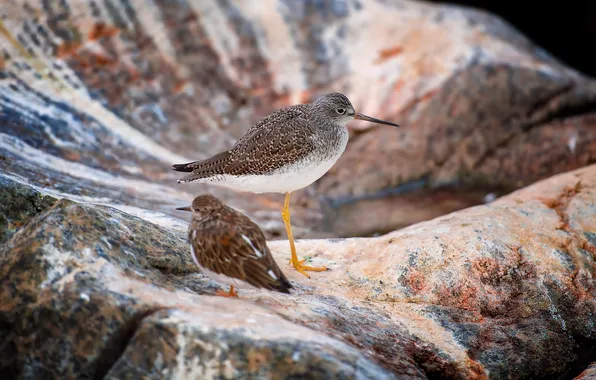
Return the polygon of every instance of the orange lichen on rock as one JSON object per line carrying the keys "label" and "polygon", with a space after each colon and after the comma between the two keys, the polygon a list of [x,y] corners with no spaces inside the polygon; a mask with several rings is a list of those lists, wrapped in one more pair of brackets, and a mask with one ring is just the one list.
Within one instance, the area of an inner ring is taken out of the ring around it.
{"label": "orange lichen on rock", "polygon": [[108,25],[102,22],[98,22],[93,25],[88,34],[88,40],[92,41],[106,37],[112,37],[118,34],[119,30],[117,27]]}
{"label": "orange lichen on rock", "polygon": [[379,56],[375,61],[376,64],[382,63],[402,53],[403,51],[403,47],[399,46],[394,47],[382,50],[379,52]]}

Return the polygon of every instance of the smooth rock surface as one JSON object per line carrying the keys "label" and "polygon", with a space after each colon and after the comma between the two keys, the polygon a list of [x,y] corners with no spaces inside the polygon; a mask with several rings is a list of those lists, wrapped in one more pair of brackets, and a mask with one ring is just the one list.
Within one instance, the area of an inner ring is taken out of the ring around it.
{"label": "smooth rock surface", "polygon": [[578,376],[573,379],[575,380],[589,380],[596,379],[596,362],[594,362],[584,371]]}
{"label": "smooth rock surface", "polygon": [[487,205],[474,207],[375,238],[302,240],[296,245],[300,255],[308,256],[314,265],[327,265],[333,270],[306,278],[289,268],[287,241],[271,242],[270,247],[296,289],[291,296],[263,291],[241,291],[239,300],[213,296],[218,285],[205,279],[191,263],[183,226],[157,225],[114,209],[62,200],[33,217],[0,248],[0,336],[6,337],[0,348],[0,374],[14,378],[177,378],[228,378],[308,376],[312,378],[489,378],[493,379],[568,378],[587,366],[596,348],[596,165],[545,180]]}
{"label": "smooth rock surface", "polygon": [[354,121],[348,150],[328,175],[294,196],[293,217],[296,237],[343,237],[379,234],[479,203],[551,175],[594,163],[596,83],[563,65],[498,18],[471,9],[406,0],[376,1],[321,1],[309,2],[270,0],[247,2],[217,1],[63,1],[58,3],[17,0],[5,3],[0,14],[0,169],[16,180],[36,186],[57,197],[112,206],[147,219],[157,216],[147,210],[188,218],[172,209],[188,202],[198,193],[209,191],[242,209],[263,226],[270,238],[286,236],[279,213],[282,199],[279,195],[254,196],[201,185],[178,185],[171,164],[203,158],[230,147],[253,122],[281,106],[312,100],[326,91],[344,91],[361,112],[400,123],[401,130]]}
{"label": "smooth rock surface", "polygon": [[[108,1],[35,2],[15,0],[0,6],[0,357],[0,378],[213,378],[288,377],[376,379],[393,378],[572,378],[586,369],[596,354],[596,215],[595,118],[596,82],[561,64],[501,20],[480,11],[402,0],[354,2]],[[278,107],[311,100],[329,90],[345,92],[360,112],[400,123],[400,130],[353,122],[348,150],[324,178],[293,196],[292,217],[296,237],[338,237],[372,235],[411,226],[376,238],[298,241],[299,254],[334,270],[306,279],[288,267],[288,241],[270,242],[272,250],[296,288],[291,296],[248,290],[235,300],[213,297],[218,286],[199,273],[188,256],[185,214],[174,211],[202,192],[210,192],[254,218],[273,240],[285,236],[280,216],[282,196],[244,194],[205,185],[178,185],[170,164],[206,157],[230,146],[254,122]],[[496,200],[500,195],[560,173],[581,167]],[[486,201],[489,205],[448,213]]]}

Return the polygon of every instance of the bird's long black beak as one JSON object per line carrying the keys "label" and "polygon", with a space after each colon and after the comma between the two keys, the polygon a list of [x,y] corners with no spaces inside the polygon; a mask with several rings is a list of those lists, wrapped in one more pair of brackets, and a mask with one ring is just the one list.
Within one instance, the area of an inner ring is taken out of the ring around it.
{"label": "bird's long black beak", "polygon": [[182,207],[176,208],[176,210],[187,211],[192,211],[190,206],[185,206],[187,207]]}
{"label": "bird's long black beak", "polygon": [[390,126],[399,127],[399,126],[400,125],[389,122],[377,119],[360,113],[356,113],[354,117],[354,119],[358,120],[362,120],[379,124],[390,125]]}

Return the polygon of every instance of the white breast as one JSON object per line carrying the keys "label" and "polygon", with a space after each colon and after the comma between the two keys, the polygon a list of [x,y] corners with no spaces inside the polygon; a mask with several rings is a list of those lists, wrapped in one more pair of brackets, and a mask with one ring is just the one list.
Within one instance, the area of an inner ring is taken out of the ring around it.
{"label": "white breast", "polygon": [[301,161],[291,165],[286,166],[269,175],[230,176],[226,175],[218,177],[218,181],[211,182],[214,184],[230,188],[239,191],[244,191],[256,193],[265,193],[269,192],[280,193],[285,193],[294,191],[305,187],[311,184],[320,178],[334,165],[345,150],[348,140],[348,132],[346,128],[342,138],[336,149],[336,150],[322,159],[317,154],[307,157]]}

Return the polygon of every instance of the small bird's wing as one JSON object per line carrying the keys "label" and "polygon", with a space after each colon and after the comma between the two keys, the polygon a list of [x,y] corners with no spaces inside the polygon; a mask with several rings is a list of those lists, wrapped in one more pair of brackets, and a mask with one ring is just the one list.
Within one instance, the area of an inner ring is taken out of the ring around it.
{"label": "small bird's wing", "polygon": [[307,105],[294,105],[276,111],[262,119],[250,128],[235,144],[230,150],[222,152],[208,159],[182,164],[173,164],[173,170],[191,173],[179,179],[179,182],[188,182],[200,179],[215,177],[219,175],[265,174],[280,168],[295,161],[297,157],[302,157],[315,149],[312,137],[316,131],[312,124],[306,118]]}
{"label": "small bird's wing", "polygon": [[256,287],[288,293],[291,285],[274,260],[266,244],[265,238],[260,230],[248,229],[227,225],[228,228],[197,228],[190,231],[190,239],[195,257],[199,265],[211,271],[244,281]]}
{"label": "small bird's wing", "polygon": [[315,149],[314,141],[312,137],[316,132],[315,128],[306,117],[306,105],[295,105],[277,111],[266,117],[249,129],[246,134],[241,137],[229,152],[228,164],[223,173],[232,175],[253,174],[265,174],[280,168],[290,163],[295,162],[297,158],[303,157]]}

